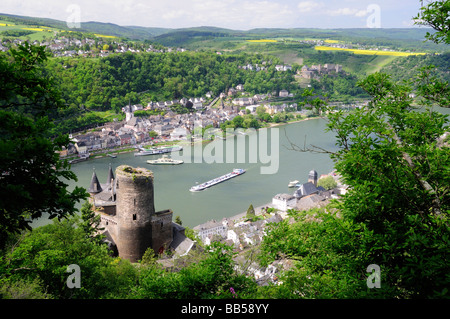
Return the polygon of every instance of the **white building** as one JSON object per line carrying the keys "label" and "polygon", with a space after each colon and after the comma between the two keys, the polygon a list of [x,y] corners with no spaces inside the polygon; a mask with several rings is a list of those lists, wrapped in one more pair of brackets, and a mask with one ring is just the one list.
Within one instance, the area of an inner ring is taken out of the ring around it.
{"label": "white building", "polygon": [[272,201],[272,205],[276,208],[282,211],[285,211],[292,208],[295,208],[296,204],[296,197],[290,194],[278,194],[273,197]]}
{"label": "white building", "polygon": [[217,235],[223,238],[227,237],[227,233],[228,229],[226,223],[218,222],[214,220],[212,220],[197,226],[193,228],[194,230],[198,232],[198,237],[206,244],[210,243],[211,238],[215,235]]}
{"label": "white building", "polygon": [[187,138],[188,132],[186,128],[182,127],[176,127],[170,134],[170,136],[172,140],[186,140]]}
{"label": "white building", "polygon": [[279,96],[282,97],[287,97],[289,94],[290,93],[286,90],[282,90],[279,92]]}

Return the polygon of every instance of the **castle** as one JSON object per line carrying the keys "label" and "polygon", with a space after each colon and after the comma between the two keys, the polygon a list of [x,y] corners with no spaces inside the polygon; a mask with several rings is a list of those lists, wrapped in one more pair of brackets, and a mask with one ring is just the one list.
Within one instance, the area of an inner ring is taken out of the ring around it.
{"label": "castle", "polygon": [[154,199],[153,172],[143,168],[133,168],[127,165],[121,165],[115,169],[115,177],[110,165],[107,182],[101,185],[94,169],[89,190],[91,203],[95,212],[100,215],[101,219],[100,227],[104,228],[104,234],[111,248],[117,252],[120,257],[135,262],[139,261],[148,248],[152,248],[155,252],[160,254],[170,247],[180,254],[186,254],[194,246],[194,242],[184,236],[184,228],[172,221],[173,212],[169,209],[155,212]]}

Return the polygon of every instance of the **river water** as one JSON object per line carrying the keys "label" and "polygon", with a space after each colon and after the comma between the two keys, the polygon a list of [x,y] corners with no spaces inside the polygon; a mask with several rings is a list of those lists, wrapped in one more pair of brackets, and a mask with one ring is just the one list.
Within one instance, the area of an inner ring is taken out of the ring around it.
{"label": "river water", "polygon": [[[174,216],[180,216],[184,226],[193,227],[212,219],[220,220],[224,217],[230,217],[246,211],[251,203],[255,207],[269,203],[274,195],[287,192],[292,193],[295,189],[286,187],[291,180],[307,181],[309,172],[313,169],[320,175],[329,173],[333,168],[333,163],[327,154],[306,153],[289,150],[289,140],[301,146],[311,144],[331,150],[335,149],[333,133],[325,133],[326,122],[322,118],[309,120],[252,132],[245,135],[237,134],[234,138],[189,146],[183,145],[183,151],[171,153],[171,158],[182,158],[186,163],[179,165],[152,165],[145,163],[149,159],[156,159],[161,155],[136,156],[132,153],[120,154],[115,158],[106,157],[73,164],[72,169],[79,181],[70,183],[70,190],[76,185],[88,189],[94,168],[101,183],[105,184],[110,164],[113,169],[124,164],[134,167],[142,167],[150,169],[154,174],[155,210],[172,209]],[[189,190],[192,186],[225,174],[235,168],[245,168],[246,173],[200,192],[193,192]],[[45,224],[49,221],[43,218],[34,223],[34,226]],[[245,158],[241,158],[243,151],[245,149]],[[269,149],[265,152],[265,144]],[[234,149],[231,155],[229,149]]]}
{"label": "river water", "polygon": [[[150,165],[145,161],[160,157],[160,155],[134,156],[134,153],[120,154],[115,158],[106,157],[73,164],[72,169],[78,177],[78,182],[71,182],[69,189],[78,186],[88,188],[94,168],[101,183],[105,184],[110,164],[113,169],[124,164],[134,167],[143,167],[152,170],[154,174],[155,210],[173,209],[173,216],[180,216],[184,226],[193,227],[212,219],[220,220],[224,217],[230,217],[246,211],[251,203],[255,207],[269,203],[274,195],[281,193],[293,193],[294,189],[287,186],[290,180],[307,181],[309,172],[314,169],[320,174],[327,174],[333,170],[333,163],[328,154],[294,151],[289,149],[290,141],[301,146],[309,146],[314,145],[330,151],[336,150],[334,134],[326,131],[326,119],[311,119],[306,121],[278,126],[249,133],[245,136],[238,134],[233,138],[225,140],[218,140],[193,147],[185,146],[182,152],[171,153],[172,158],[186,160],[182,165]],[[234,168],[245,168],[246,173],[200,192],[190,192],[190,187],[197,184],[231,172]],[[48,219],[42,218],[32,224],[36,226],[48,223]],[[443,113],[449,114],[450,110],[444,108]],[[244,163],[240,157],[245,152]]]}

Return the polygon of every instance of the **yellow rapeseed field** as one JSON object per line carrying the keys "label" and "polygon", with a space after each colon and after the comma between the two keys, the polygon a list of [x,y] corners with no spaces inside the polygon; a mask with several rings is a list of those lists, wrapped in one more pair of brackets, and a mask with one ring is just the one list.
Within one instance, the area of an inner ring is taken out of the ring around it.
{"label": "yellow rapeseed field", "polygon": [[247,40],[248,42],[261,43],[268,43],[266,42],[272,43],[277,42],[276,40],[268,39],[262,39],[258,40]]}
{"label": "yellow rapeseed field", "polygon": [[105,38],[118,38],[116,36],[104,35],[98,34],[94,34],[95,36]]}
{"label": "yellow rapeseed field", "polygon": [[344,51],[351,52],[355,54],[376,55],[398,56],[422,55],[424,55],[427,53],[410,53],[408,52],[390,51],[366,50],[354,49],[337,48],[333,47],[321,46],[316,46],[315,48],[316,50],[329,51]]}
{"label": "yellow rapeseed field", "polygon": [[24,30],[37,31],[49,31],[47,30],[40,28],[20,28]]}
{"label": "yellow rapeseed field", "polygon": [[337,40],[333,40],[327,39],[323,41],[326,43],[330,43],[333,44],[341,42]]}

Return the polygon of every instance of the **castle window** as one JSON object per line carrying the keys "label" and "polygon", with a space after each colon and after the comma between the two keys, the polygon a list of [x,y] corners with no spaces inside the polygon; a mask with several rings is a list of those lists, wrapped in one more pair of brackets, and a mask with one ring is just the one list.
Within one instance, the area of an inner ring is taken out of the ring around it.
{"label": "castle window", "polygon": [[133,220],[136,220],[137,218],[136,214],[133,214]]}

